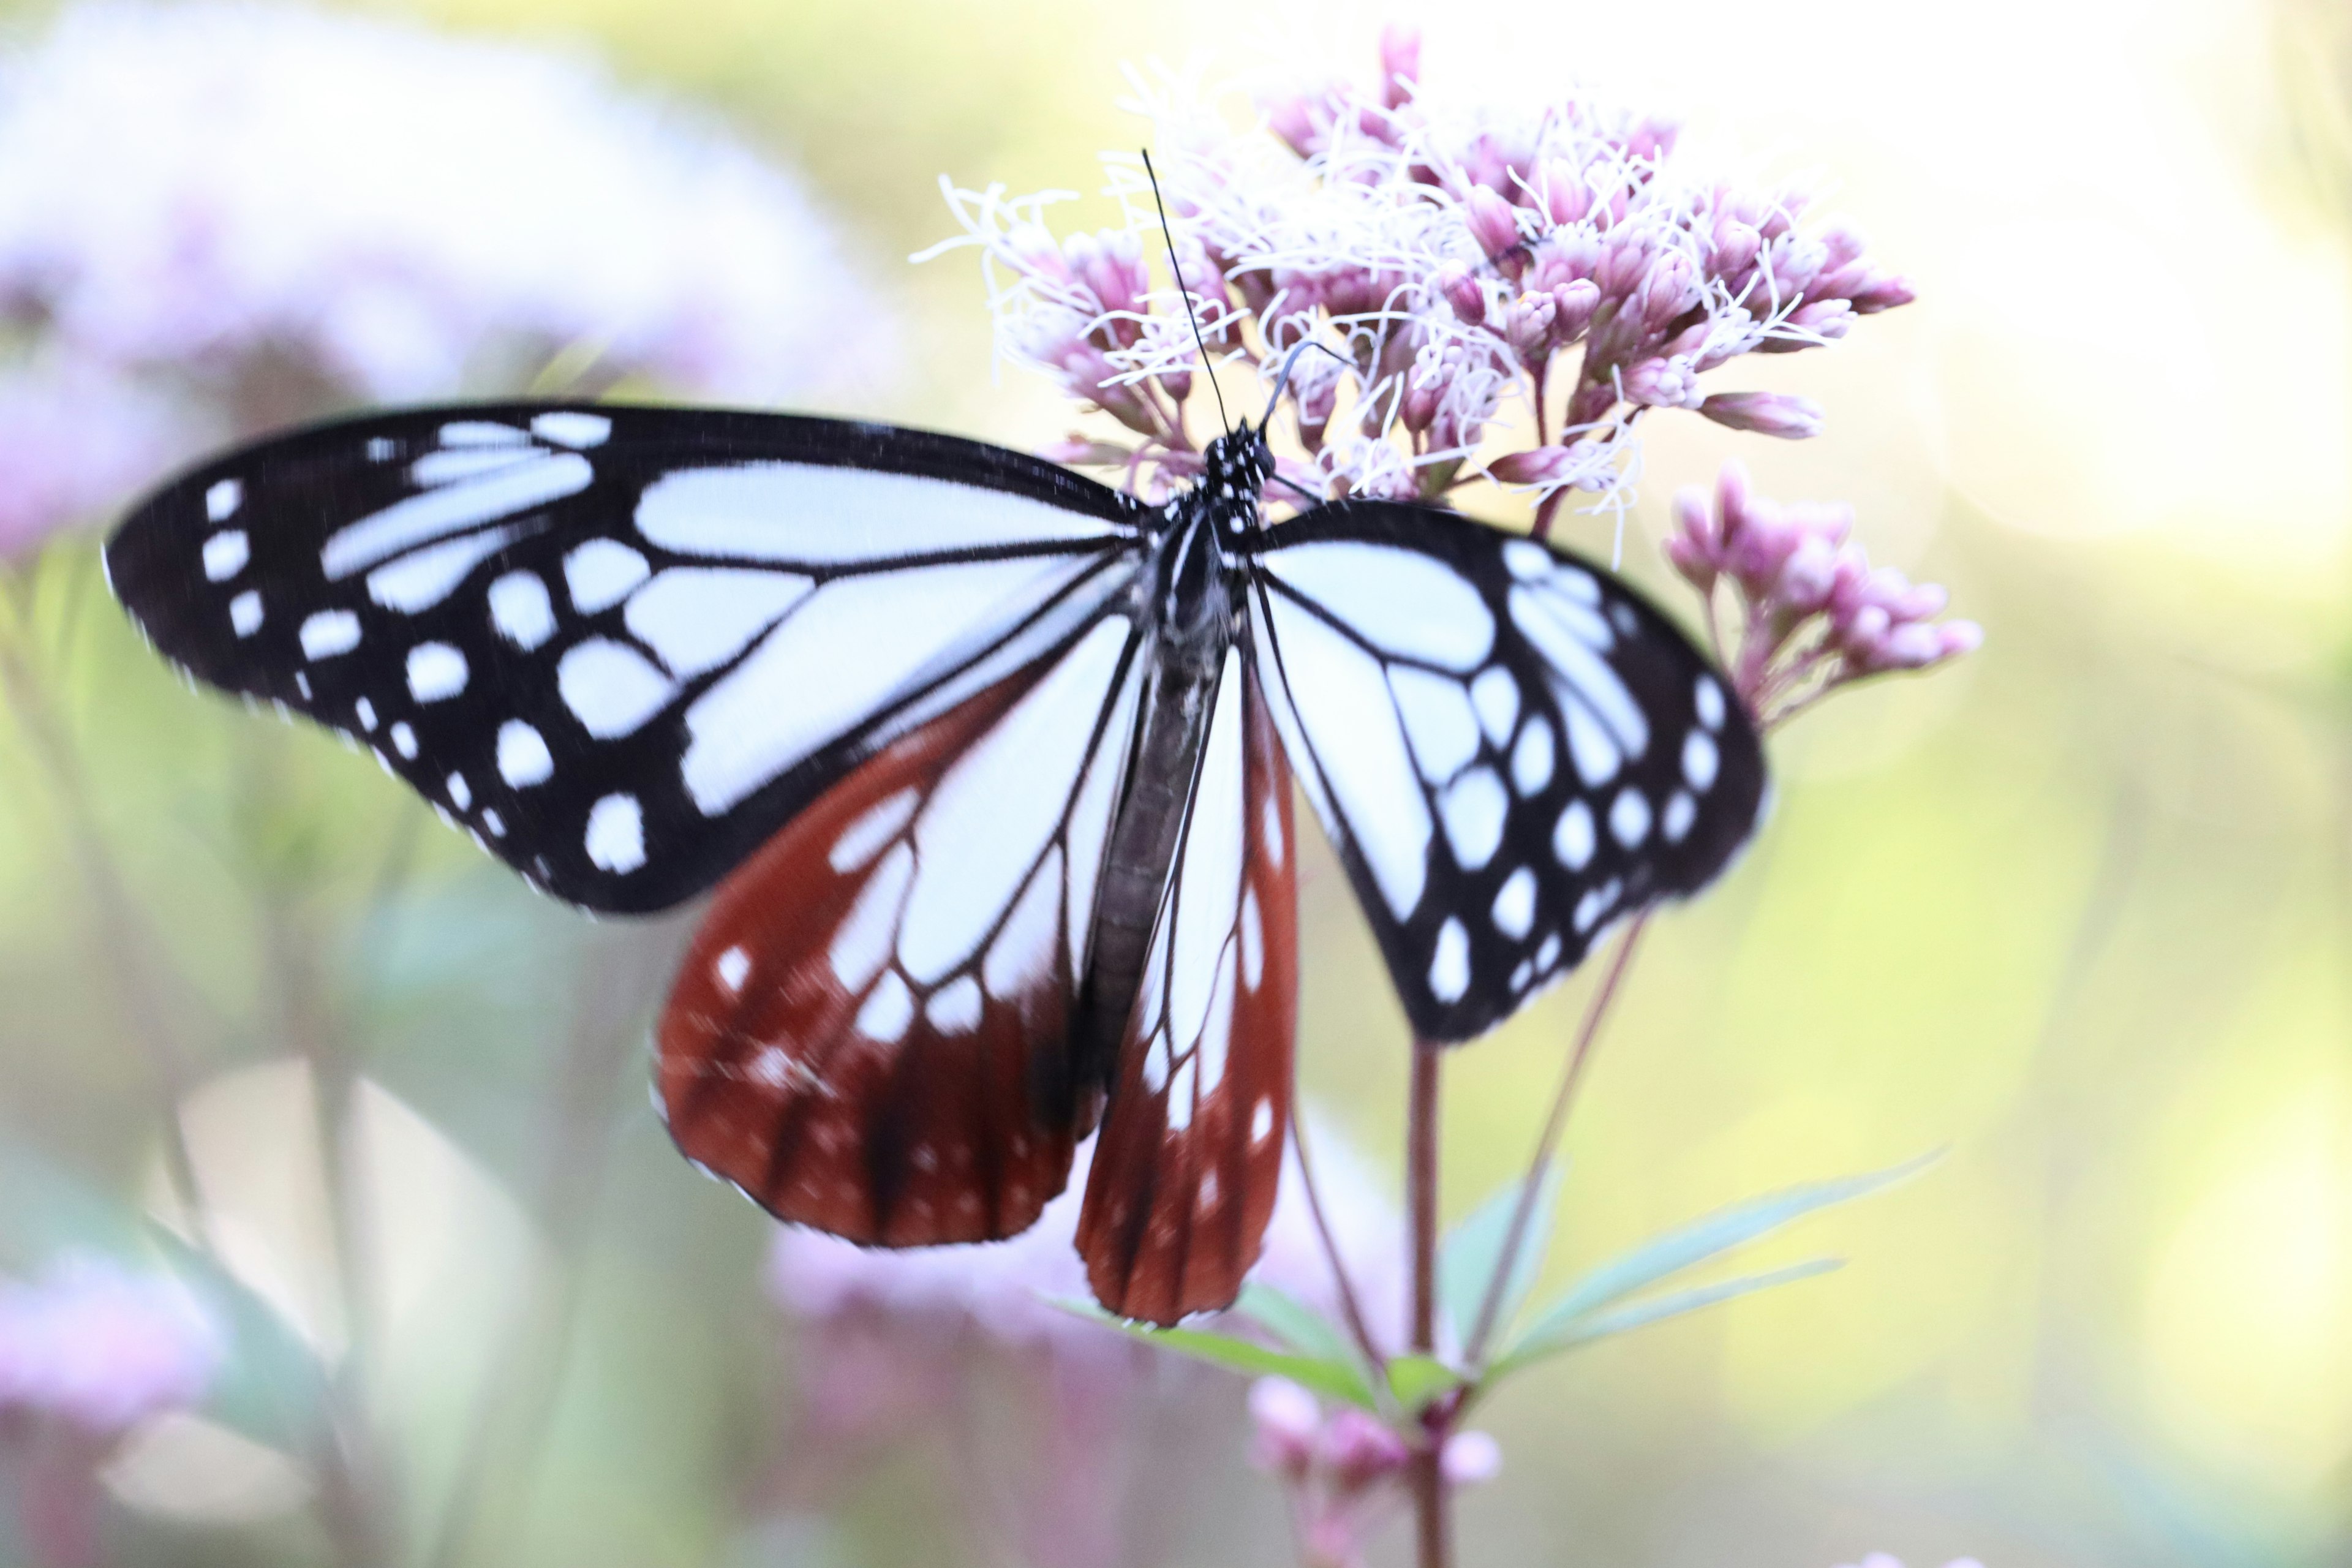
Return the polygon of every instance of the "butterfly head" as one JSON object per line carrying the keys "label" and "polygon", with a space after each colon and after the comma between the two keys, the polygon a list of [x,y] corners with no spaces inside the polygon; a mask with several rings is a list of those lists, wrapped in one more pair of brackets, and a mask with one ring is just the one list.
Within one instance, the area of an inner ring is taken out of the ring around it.
{"label": "butterfly head", "polygon": [[1211,441],[1203,455],[1204,469],[1197,490],[1215,502],[1228,503],[1255,516],[1256,499],[1276,469],[1275,458],[1265,439],[1263,426],[1254,427],[1244,419],[1237,428]]}

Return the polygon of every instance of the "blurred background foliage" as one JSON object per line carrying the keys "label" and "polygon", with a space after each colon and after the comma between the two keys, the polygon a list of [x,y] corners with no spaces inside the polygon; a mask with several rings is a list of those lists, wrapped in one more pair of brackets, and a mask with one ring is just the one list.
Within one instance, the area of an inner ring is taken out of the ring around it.
{"label": "blurred background foliage", "polygon": [[[1780,170],[1816,169],[1921,301],[1774,373],[1830,411],[1822,440],[1768,444],[1686,419],[1654,435],[1627,558],[1649,576],[1668,494],[1738,452],[1772,493],[1853,500],[1873,555],[1948,584],[1990,646],[1953,671],[1838,701],[1777,741],[1780,799],[1765,837],[1721,889],[1659,927],[1573,1126],[1551,1267],[1560,1274],[1673,1221],[1763,1187],[1951,1150],[1936,1173],[1787,1244],[1789,1260],[1830,1247],[1849,1268],[1547,1368],[1483,1413],[1507,1455],[1504,1478],[1464,1504],[1465,1562],[1825,1565],[1873,1548],[2011,1567],[2331,1564],[2352,1556],[2352,25],[2340,0],[1990,0],[1925,7],[1813,0],[1771,8],[1679,0],[1643,6],[1429,7],[1426,74],[1516,90],[1573,73]],[[317,1346],[371,1345],[342,1369],[385,1413],[352,1462],[396,1479],[402,1559],[540,1563],[1013,1563],[1020,1552],[968,1527],[918,1440],[813,1517],[776,1503],[789,1331],[760,1289],[767,1224],[677,1159],[642,1099],[644,1032],[681,927],[586,924],[499,872],[359,756],[179,688],[104,599],[89,548],[66,546],[24,581],[41,686],[78,769],[64,787],[21,722],[0,756],[0,1265],[24,1271],[130,1201],[173,1211],[154,1078],[175,1074],[190,1163],[226,1257]],[[985,314],[967,263],[903,261],[950,229],[934,184],[1090,185],[1095,151],[1133,137],[1115,108],[1120,62],[1203,55],[1218,66],[1360,72],[1379,23],[1412,6],[850,4],[844,0],[424,0],[398,15],[605,57],[627,80],[707,108],[812,180],[899,327],[897,352],[825,405],[1034,447],[1067,416],[1041,384],[991,374]],[[1394,1173],[1408,1037],[1328,855],[1305,883],[1304,1072],[1308,1093]],[[335,1508],[286,1511],[289,1479],[253,1454],[164,1445],[115,1476],[122,1562],[310,1563],[333,1543]],[[1142,1490],[1192,1500],[1124,1561],[1273,1562],[1284,1552],[1276,1494],[1239,1468],[1240,1387],[1184,1385],[1138,1440],[1168,1457]],[[1448,1083],[1448,1209],[1458,1214],[1517,1168],[1588,981],[1574,982],[1455,1060]],[[77,868],[94,844],[121,873],[121,898]],[[1222,1447],[1178,1428],[1229,1419]]]}

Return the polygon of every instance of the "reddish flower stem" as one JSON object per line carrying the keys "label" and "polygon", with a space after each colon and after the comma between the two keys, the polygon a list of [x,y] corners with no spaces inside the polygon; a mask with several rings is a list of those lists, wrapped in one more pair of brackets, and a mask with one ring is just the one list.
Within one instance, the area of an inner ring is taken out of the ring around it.
{"label": "reddish flower stem", "polygon": [[1376,1370],[1385,1363],[1385,1356],[1370,1332],[1351,1279],[1322,1205],[1302,1121],[1294,1099],[1290,1117],[1290,1134],[1312,1220],[1334,1278],[1347,1324],[1369,1366]]}
{"label": "reddish flower stem", "polygon": [[[1436,1344],[1436,1272],[1442,1046],[1433,1040],[1415,1038],[1408,1111],[1407,1186],[1412,1262],[1411,1349],[1422,1355],[1434,1354]],[[1440,1461],[1453,1417],[1450,1402],[1423,1414],[1423,1434],[1411,1468],[1418,1568],[1449,1568],[1452,1560],[1449,1500]]]}

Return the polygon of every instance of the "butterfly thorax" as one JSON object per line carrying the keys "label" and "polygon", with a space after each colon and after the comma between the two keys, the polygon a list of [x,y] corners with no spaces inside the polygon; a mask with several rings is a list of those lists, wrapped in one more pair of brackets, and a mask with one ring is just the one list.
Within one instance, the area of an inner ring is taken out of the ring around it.
{"label": "butterfly thorax", "polygon": [[[1098,1102],[1140,984],[1150,935],[1179,847],[1211,717],[1242,610],[1241,579],[1231,568],[1241,531],[1257,526],[1261,492],[1274,462],[1261,433],[1246,425],[1208,445],[1202,480],[1167,503],[1152,564],[1148,648],[1151,672],[1131,752],[1128,784],[1115,820],[1097,903],[1095,932],[1074,1047],[1079,1093]],[[1082,1103],[1081,1119],[1092,1121],[1092,1109]]]}

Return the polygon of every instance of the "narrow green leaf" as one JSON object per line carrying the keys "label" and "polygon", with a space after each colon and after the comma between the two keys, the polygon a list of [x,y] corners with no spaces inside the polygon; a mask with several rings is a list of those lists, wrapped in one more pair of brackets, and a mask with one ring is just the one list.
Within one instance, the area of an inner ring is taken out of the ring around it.
{"label": "narrow green leaf", "polygon": [[1427,1405],[1462,1384],[1465,1380],[1459,1373],[1429,1356],[1407,1353],[1390,1359],[1387,1374],[1391,1393],[1407,1412],[1416,1413]]}
{"label": "narrow green leaf", "polygon": [[181,1278],[214,1311],[231,1339],[226,1363],[205,1397],[203,1414],[264,1445],[300,1452],[312,1442],[322,1416],[326,1376],[312,1352],[275,1308],[202,1251],[160,1224],[149,1223],[148,1237]]}
{"label": "narrow green leaf", "polygon": [[[1438,1286],[1441,1302],[1457,1335],[1466,1340],[1475,1330],[1501,1258],[1524,1187],[1524,1180],[1511,1182],[1491,1194],[1445,1238],[1440,1256]],[[1492,1332],[1498,1339],[1507,1337],[1525,1299],[1538,1279],[1551,1239],[1555,1205],[1563,1169],[1555,1163],[1544,1171],[1516,1261],[1496,1311]]]}
{"label": "narrow green leaf", "polygon": [[1255,1281],[1246,1281],[1231,1310],[1250,1319],[1292,1351],[1318,1359],[1361,1365],[1361,1353],[1342,1329],[1312,1309],[1277,1289]]}
{"label": "narrow green leaf", "polygon": [[1942,1156],[1938,1150],[1888,1170],[1807,1184],[1737,1204],[1652,1238],[1587,1274],[1527,1327],[1521,1343],[1554,1333],[1601,1309],[1700,1262],[1759,1238],[1807,1214],[1880,1190],[1916,1173]]}
{"label": "narrow green leaf", "polygon": [[1756,1275],[1658,1295],[1547,1329],[1531,1330],[1489,1371],[1489,1383],[1524,1366],[1593,1341],[1673,1318],[1753,1292],[1832,1271],[1843,1266],[1843,1259],[1821,1258]]}
{"label": "narrow green leaf", "polygon": [[1063,1298],[1045,1297],[1049,1304],[1076,1316],[1117,1330],[1144,1343],[1250,1374],[1283,1376],[1328,1398],[1370,1409],[1377,1408],[1377,1399],[1360,1370],[1349,1360],[1332,1361],[1321,1357],[1271,1350],[1254,1342],[1207,1331],[1156,1328],[1116,1317],[1092,1303]]}

